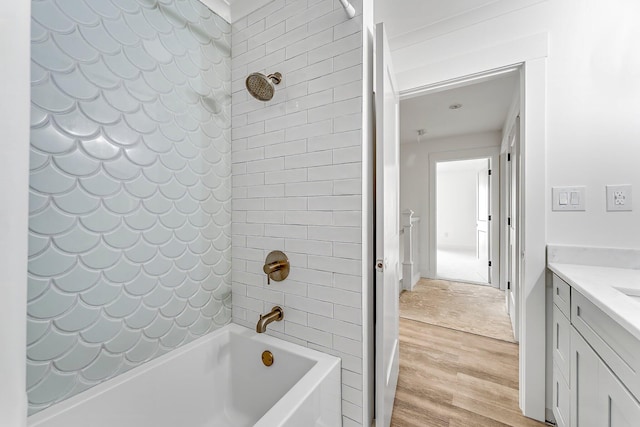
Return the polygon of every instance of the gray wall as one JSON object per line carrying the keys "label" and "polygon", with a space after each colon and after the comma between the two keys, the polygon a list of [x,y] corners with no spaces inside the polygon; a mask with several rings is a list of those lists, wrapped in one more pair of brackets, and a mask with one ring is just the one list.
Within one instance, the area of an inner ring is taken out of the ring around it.
{"label": "gray wall", "polygon": [[29,244],[27,384],[31,414],[167,352],[231,321],[231,312],[230,48],[230,25],[195,0],[149,1],[138,0],[57,2],[48,0],[32,2],[32,88]]}

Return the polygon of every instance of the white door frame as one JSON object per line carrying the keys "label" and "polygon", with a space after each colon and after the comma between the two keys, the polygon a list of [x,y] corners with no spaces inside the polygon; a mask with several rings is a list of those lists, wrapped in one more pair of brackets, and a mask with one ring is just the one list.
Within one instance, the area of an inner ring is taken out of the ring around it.
{"label": "white door frame", "polygon": [[545,296],[546,260],[546,219],[547,215],[546,178],[546,57],[525,61],[521,73],[522,96],[521,105],[520,136],[520,151],[522,158],[520,205],[522,209],[520,226],[522,255],[521,283],[519,288],[520,370],[520,405],[526,416],[544,421],[545,417],[545,363],[546,359],[545,320],[546,300]]}
{"label": "white door frame", "polygon": [[0,204],[0,258],[0,340],[2,347],[0,356],[0,426],[26,426],[27,403],[26,386],[26,368],[27,290],[29,165],[30,65],[30,36],[31,2],[0,2],[0,50],[3,55],[3,64],[0,68],[0,76],[3,91],[0,100],[0,127],[3,132],[3,156],[0,160],[0,193],[2,197]]}
{"label": "white door frame", "polygon": [[492,172],[490,189],[491,199],[490,211],[492,218],[490,225],[490,250],[489,259],[493,260],[491,270],[490,284],[497,288],[500,282],[499,259],[499,247],[500,243],[499,234],[500,215],[499,202],[499,162],[500,146],[489,147],[432,153],[429,156],[429,226],[428,241],[430,278],[435,279],[439,278],[437,271],[437,169],[436,164],[440,162],[478,159],[485,158],[490,158]]}
{"label": "white door frame", "polygon": [[[519,342],[520,337],[519,300],[520,287],[522,280],[522,267],[521,257],[517,256],[517,263],[512,283],[510,283],[512,263],[511,234],[511,226],[515,225],[516,254],[522,253],[522,227],[523,219],[521,199],[522,187],[522,176],[520,152],[520,117],[518,108],[509,120],[503,140],[503,144],[501,152],[501,159],[504,172],[502,176],[502,188],[505,193],[500,196],[503,203],[501,209],[503,216],[501,223],[503,251],[501,251],[501,263],[504,263],[504,276],[501,282],[501,289],[505,290],[506,309],[511,321],[515,341]],[[512,178],[515,167],[516,205],[515,212],[512,212],[513,205],[512,194],[514,183]],[[510,305],[513,299],[513,307]],[[512,222],[507,221],[510,217]]]}
{"label": "white door frame", "polygon": [[470,52],[411,70],[405,81],[400,80],[401,99],[414,96],[431,87],[449,85],[487,74],[487,70],[497,70],[516,65],[521,66],[521,97],[520,101],[521,121],[521,151],[523,158],[523,174],[524,182],[522,195],[523,219],[522,226],[523,268],[521,276],[519,324],[520,328],[519,372],[520,378],[520,406],[525,416],[541,421],[545,421],[546,386],[545,291],[546,253],[546,231],[547,201],[545,156],[546,152],[546,90],[547,84],[546,65],[548,53],[549,37],[547,31],[480,50]]}
{"label": "white door frame", "polygon": [[[489,186],[493,182],[493,178],[498,178],[499,170],[499,165],[495,177],[492,177],[491,163],[487,157],[485,164],[482,169],[476,172],[476,202],[475,206],[476,214],[476,257],[480,258],[482,251],[486,251],[486,256],[487,260],[492,260],[491,252],[493,249],[495,254],[494,244],[491,240],[491,233],[493,226],[491,222],[494,218],[498,218],[497,214],[492,217],[492,208],[491,204],[493,196],[498,198],[499,203],[499,193],[496,197],[495,194]],[[486,247],[482,248],[480,241],[480,227],[479,223],[485,223],[486,230],[484,231],[487,235],[486,240]],[[491,266],[486,266],[487,274],[487,284],[492,282],[492,275]],[[486,208],[484,212],[480,210],[482,203],[486,203]],[[486,189],[482,189],[483,183],[486,179]],[[496,286],[499,287],[499,280]],[[499,249],[498,251],[498,260],[499,258]],[[486,190],[486,194],[482,193]]]}

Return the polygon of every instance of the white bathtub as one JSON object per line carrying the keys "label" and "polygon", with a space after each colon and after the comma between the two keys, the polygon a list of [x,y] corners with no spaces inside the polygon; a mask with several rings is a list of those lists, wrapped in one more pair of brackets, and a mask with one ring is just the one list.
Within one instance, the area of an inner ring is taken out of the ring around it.
{"label": "white bathtub", "polygon": [[[341,426],[341,403],[340,362],[338,358],[293,344],[232,324],[152,361],[29,417],[28,427],[243,427],[332,427]],[[262,363],[261,355],[264,350],[272,351],[274,358],[273,366],[267,367]]]}

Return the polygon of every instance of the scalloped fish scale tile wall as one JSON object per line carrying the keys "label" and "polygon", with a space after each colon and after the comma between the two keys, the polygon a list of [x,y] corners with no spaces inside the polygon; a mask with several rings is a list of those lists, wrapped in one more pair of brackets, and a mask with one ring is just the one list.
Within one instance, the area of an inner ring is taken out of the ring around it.
{"label": "scalloped fish scale tile wall", "polygon": [[31,414],[126,371],[230,322],[231,316],[231,262],[230,29],[229,24],[195,0],[33,0],[32,5],[32,87],[29,276],[27,371]]}

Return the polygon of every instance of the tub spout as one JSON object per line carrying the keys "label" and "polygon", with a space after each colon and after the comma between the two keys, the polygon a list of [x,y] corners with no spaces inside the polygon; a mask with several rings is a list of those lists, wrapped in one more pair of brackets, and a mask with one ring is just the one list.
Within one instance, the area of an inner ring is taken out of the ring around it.
{"label": "tub spout", "polygon": [[256,327],[256,333],[264,333],[268,324],[274,321],[281,321],[284,317],[284,313],[282,308],[278,306],[274,306],[268,314],[261,315]]}

